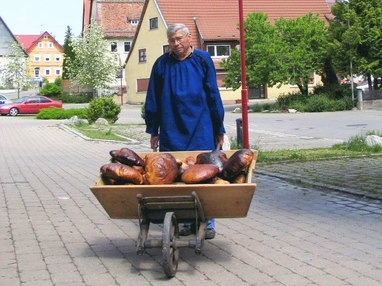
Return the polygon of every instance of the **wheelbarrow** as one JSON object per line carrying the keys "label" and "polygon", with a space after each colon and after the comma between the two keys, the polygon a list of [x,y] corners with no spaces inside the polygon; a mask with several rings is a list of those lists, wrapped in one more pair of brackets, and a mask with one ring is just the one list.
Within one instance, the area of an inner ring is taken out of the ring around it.
{"label": "wheelbarrow", "polygon": [[[246,217],[257,185],[251,182],[258,151],[254,151],[255,155],[253,160],[248,168],[245,183],[235,184],[179,184],[175,183],[170,185],[106,185],[104,178],[100,176],[95,185],[90,187],[90,189],[107,213],[111,219],[138,219],[140,228],[136,246],[136,253],[141,256],[147,248],[162,248],[162,266],[167,277],[175,277],[178,267],[179,249],[184,247],[193,248],[196,254],[202,254],[208,219],[229,218],[239,218]],[[179,223],[194,222],[197,227],[196,234],[189,237],[179,237]],[[150,223],[157,224],[163,224],[162,238],[148,239]],[[196,156],[204,151],[188,151],[186,152],[169,152],[176,158],[182,160],[189,156]],[[238,150],[228,150],[223,152],[229,157]],[[147,153],[137,153],[143,158]]]}

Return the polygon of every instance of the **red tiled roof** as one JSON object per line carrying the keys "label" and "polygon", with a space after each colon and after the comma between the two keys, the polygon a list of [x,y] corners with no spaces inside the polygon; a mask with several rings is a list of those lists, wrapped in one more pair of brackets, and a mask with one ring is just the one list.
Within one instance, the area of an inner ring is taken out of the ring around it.
{"label": "red tiled roof", "polygon": [[[145,1],[141,0],[129,1],[131,0],[110,1],[106,1],[84,0],[84,17],[83,21],[84,26],[89,25],[91,21],[91,15],[96,15],[97,23],[102,27],[105,37],[109,38],[128,37],[133,38],[135,34],[137,26],[130,23],[130,20],[139,20],[140,18],[142,9]],[[96,11],[92,11],[92,9],[96,9]]]}
{"label": "red tiled roof", "polygon": [[[160,10],[165,20],[168,25],[179,22],[183,23],[190,28],[190,32],[194,35],[194,39],[199,34],[205,40],[220,40],[239,39],[239,33],[238,27],[239,19],[239,8],[238,1],[228,0],[196,0],[183,2],[176,0],[150,0],[157,2]],[[262,12],[268,15],[268,20],[271,22],[282,17],[290,19],[305,15],[311,12],[314,14],[319,14],[321,19],[327,22],[326,14],[330,14],[330,10],[326,0],[255,0],[243,0],[244,18],[248,13],[257,12]],[[196,25],[200,31],[197,34]]]}
{"label": "red tiled roof", "polygon": [[43,36],[48,36],[63,53],[63,48],[55,39],[55,38],[51,36],[48,32],[45,32],[43,33],[39,35],[15,35],[15,37],[18,41],[23,46],[25,50],[29,53],[31,48],[33,48],[40,40]]}
{"label": "red tiled roof", "polygon": [[41,35],[15,35],[15,36],[19,43],[23,45],[24,49],[27,50],[39,39]]}

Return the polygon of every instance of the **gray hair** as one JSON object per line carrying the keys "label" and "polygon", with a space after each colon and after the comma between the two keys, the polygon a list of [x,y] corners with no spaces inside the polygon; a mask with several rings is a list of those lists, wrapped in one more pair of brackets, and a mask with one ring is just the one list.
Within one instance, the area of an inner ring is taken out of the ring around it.
{"label": "gray hair", "polygon": [[184,35],[188,35],[189,33],[189,29],[184,24],[180,23],[175,23],[177,24],[170,25],[167,29],[167,36],[171,36],[170,35],[175,33],[179,30],[182,29]]}

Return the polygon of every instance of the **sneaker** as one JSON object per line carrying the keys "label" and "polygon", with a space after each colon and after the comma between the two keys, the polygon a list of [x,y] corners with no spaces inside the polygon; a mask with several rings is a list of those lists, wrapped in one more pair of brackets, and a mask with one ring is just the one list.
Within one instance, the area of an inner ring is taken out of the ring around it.
{"label": "sneaker", "polygon": [[207,229],[205,235],[205,239],[211,239],[215,238],[216,233],[214,229]]}

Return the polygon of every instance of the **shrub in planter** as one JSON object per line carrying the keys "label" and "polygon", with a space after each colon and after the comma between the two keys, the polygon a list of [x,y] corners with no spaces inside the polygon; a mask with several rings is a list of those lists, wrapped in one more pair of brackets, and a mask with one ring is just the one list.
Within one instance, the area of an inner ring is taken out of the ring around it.
{"label": "shrub in planter", "polygon": [[102,97],[104,98],[96,98],[91,101],[90,101],[89,105],[87,109],[87,118],[90,123],[94,123],[98,118],[103,118],[107,120],[112,123],[116,122],[118,120],[118,116],[121,111],[121,107],[114,102],[112,98]]}

